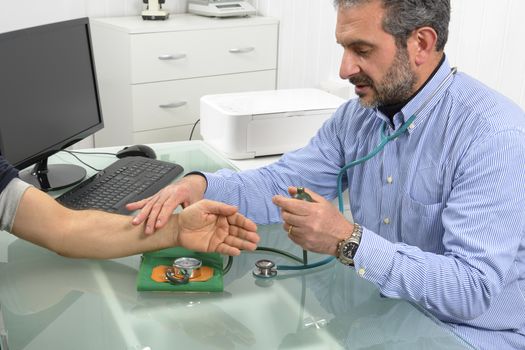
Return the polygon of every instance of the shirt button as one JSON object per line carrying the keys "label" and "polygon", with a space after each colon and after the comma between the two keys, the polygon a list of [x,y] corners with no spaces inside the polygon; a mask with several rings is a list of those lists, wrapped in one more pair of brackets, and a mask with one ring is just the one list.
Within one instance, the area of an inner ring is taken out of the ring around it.
{"label": "shirt button", "polygon": [[366,271],[365,272],[365,268],[359,268],[358,273],[359,276],[362,277],[364,276]]}
{"label": "shirt button", "polygon": [[386,217],[385,219],[384,217],[383,223],[385,224],[389,224],[390,222],[390,218]]}
{"label": "shirt button", "polygon": [[415,124],[413,123],[412,123],[407,127],[411,130],[415,128]]}
{"label": "shirt button", "polygon": [[386,180],[388,184],[392,184],[393,182],[393,178],[392,176],[388,176]]}

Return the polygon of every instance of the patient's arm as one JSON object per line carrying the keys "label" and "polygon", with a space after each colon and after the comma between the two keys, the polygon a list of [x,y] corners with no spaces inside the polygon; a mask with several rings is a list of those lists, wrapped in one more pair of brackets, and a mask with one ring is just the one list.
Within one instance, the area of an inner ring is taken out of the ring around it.
{"label": "patient's arm", "polygon": [[212,201],[200,201],[186,208],[183,212],[171,216],[167,224],[154,235],[145,235],[143,224],[133,226],[131,217],[90,210],[77,211],[65,208],[48,195],[34,188],[29,188],[23,195],[16,213],[12,231],[17,236],[65,256],[81,258],[115,258],[175,246],[182,246],[192,250],[208,252],[216,251],[223,254],[234,255],[240,254],[240,250],[254,250],[259,239],[254,223],[237,212],[235,207]]}

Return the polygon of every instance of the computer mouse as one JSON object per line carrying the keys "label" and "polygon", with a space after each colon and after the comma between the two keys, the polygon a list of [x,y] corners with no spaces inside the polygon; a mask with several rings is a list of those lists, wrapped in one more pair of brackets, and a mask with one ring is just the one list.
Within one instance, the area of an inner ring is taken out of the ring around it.
{"label": "computer mouse", "polygon": [[145,145],[131,145],[133,146],[129,146],[125,147],[116,153],[117,158],[121,158],[133,156],[140,156],[153,159],[156,159],[156,154],[154,150],[150,147]]}

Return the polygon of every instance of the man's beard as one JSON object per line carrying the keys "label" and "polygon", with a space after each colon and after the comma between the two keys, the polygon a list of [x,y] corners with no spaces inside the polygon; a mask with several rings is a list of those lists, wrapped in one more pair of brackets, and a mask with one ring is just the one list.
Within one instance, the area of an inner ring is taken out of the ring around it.
{"label": "man's beard", "polygon": [[409,63],[408,51],[404,48],[398,48],[392,64],[381,81],[375,84],[372,79],[365,75],[354,76],[348,80],[354,85],[369,85],[375,94],[371,100],[365,100],[362,95],[359,99],[362,106],[368,108],[373,108],[386,105],[393,105],[407,100],[414,92],[413,90],[417,80],[415,73],[412,70]]}

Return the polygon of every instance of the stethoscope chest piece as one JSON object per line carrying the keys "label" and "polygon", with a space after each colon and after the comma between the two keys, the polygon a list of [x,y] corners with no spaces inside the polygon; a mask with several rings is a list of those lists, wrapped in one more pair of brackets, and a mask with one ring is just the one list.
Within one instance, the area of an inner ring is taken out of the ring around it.
{"label": "stethoscope chest piece", "polygon": [[271,278],[276,276],[277,275],[277,271],[275,268],[275,264],[273,261],[266,259],[261,259],[263,260],[258,260],[255,264],[256,268],[253,270],[253,274],[255,277],[262,278]]}

